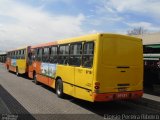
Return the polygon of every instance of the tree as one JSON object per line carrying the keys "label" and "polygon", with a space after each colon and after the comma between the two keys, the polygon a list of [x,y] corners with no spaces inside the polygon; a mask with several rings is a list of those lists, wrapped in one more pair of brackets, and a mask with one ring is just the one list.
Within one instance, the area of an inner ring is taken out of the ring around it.
{"label": "tree", "polygon": [[128,30],[127,33],[129,35],[141,35],[148,32],[147,31],[147,30],[142,27],[138,27],[136,28],[131,29],[133,30]]}

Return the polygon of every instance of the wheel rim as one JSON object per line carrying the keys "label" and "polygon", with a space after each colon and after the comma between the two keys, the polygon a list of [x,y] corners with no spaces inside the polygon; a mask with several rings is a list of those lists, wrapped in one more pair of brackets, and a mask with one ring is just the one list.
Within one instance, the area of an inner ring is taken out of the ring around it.
{"label": "wheel rim", "polygon": [[61,85],[59,84],[57,84],[57,94],[60,95],[61,93]]}

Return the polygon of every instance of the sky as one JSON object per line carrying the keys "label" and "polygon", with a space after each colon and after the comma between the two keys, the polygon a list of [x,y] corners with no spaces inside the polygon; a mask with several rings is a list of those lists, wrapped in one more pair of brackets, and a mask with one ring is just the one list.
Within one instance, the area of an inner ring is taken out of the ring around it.
{"label": "sky", "polygon": [[103,32],[111,33],[126,34],[128,30],[138,27],[142,27],[150,32],[160,32],[160,0],[0,0],[0,50],[4,51],[9,50],[28,45],[33,45],[57,40],[67,38],[89,34]]}

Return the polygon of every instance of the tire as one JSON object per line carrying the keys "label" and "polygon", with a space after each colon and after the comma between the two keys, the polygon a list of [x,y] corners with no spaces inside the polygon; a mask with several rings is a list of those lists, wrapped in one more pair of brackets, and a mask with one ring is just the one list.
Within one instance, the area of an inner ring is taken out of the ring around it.
{"label": "tire", "polygon": [[37,86],[39,83],[37,80],[37,76],[35,72],[34,76],[33,80],[34,78],[34,82]]}
{"label": "tire", "polygon": [[61,79],[58,79],[56,82],[56,93],[59,98],[63,98],[64,97],[63,88],[63,83]]}
{"label": "tire", "polygon": [[16,66],[16,75],[19,76],[18,66],[17,68]]}

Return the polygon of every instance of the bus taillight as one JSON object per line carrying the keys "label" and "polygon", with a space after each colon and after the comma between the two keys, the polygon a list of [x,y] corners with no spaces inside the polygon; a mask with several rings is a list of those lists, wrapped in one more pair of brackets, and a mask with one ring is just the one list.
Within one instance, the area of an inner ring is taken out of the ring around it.
{"label": "bus taillight", "polygon": [[95,86],[95,89],[99,89],[100,87],[99,86]]}
{"label": "bus taillight", "polygon": [[99,89],[100,87],[100,83],[99,82],[95,82],[95,86],[94,87],[95,89]]}

